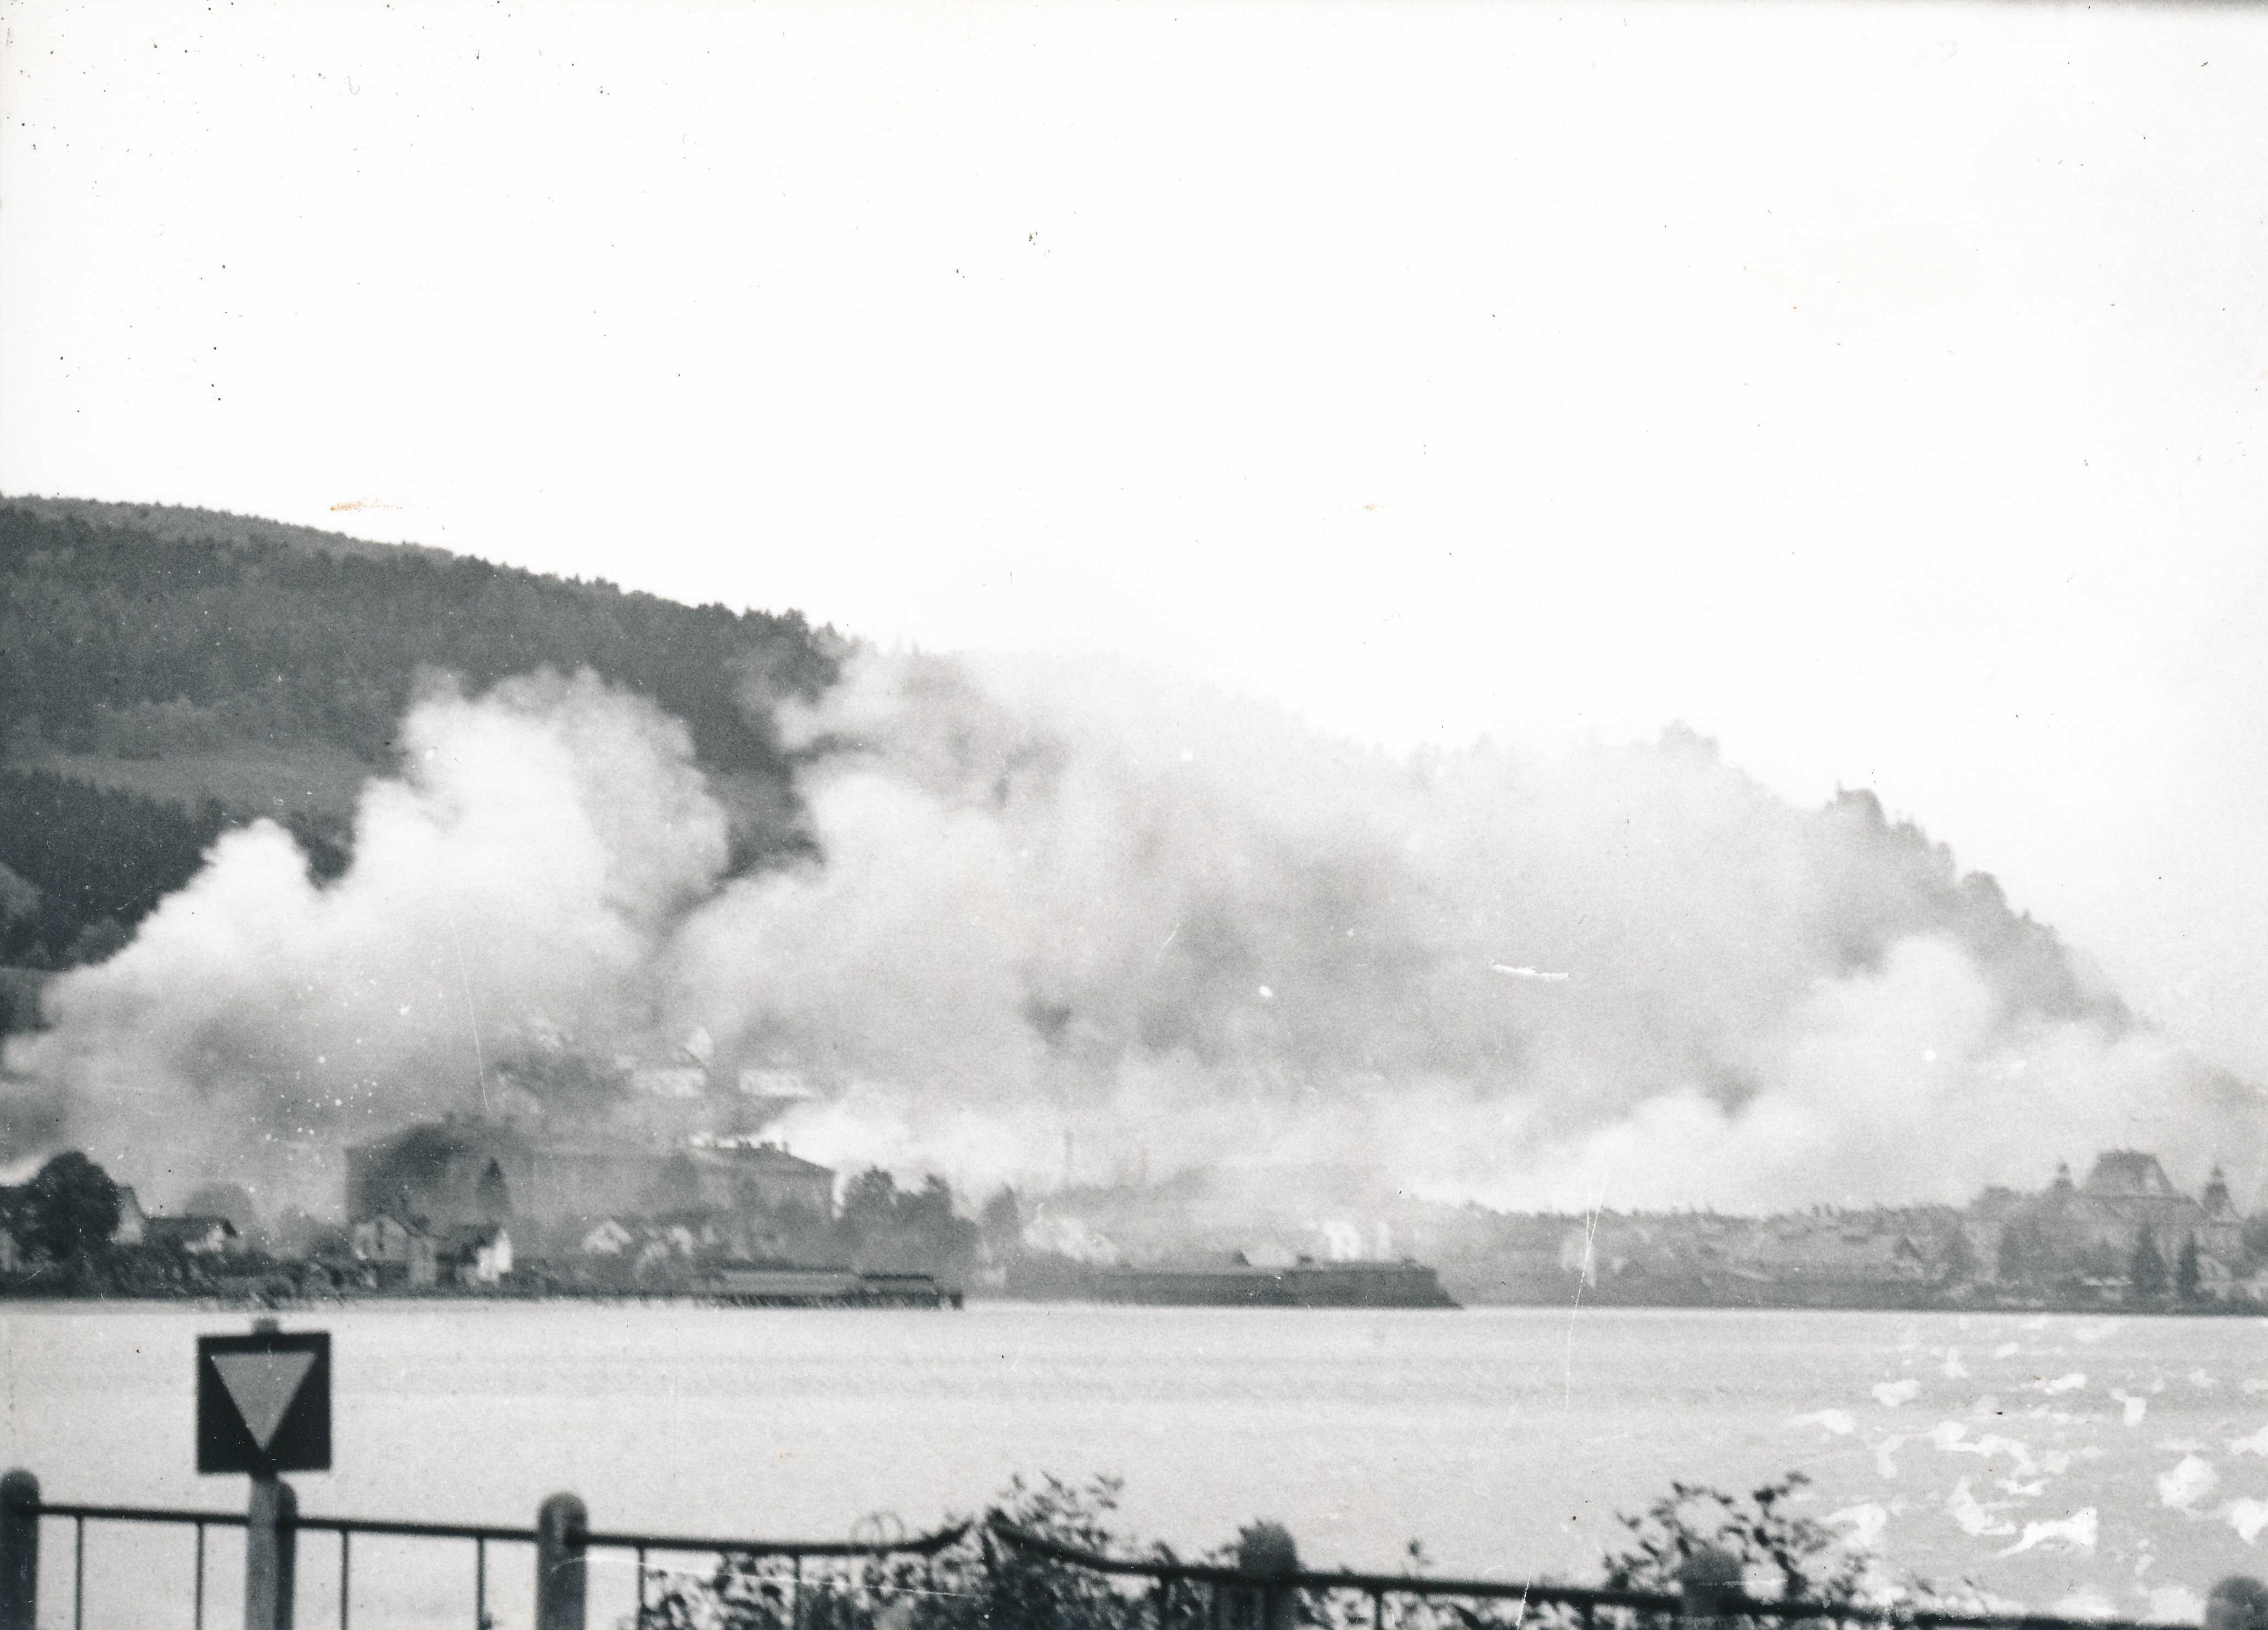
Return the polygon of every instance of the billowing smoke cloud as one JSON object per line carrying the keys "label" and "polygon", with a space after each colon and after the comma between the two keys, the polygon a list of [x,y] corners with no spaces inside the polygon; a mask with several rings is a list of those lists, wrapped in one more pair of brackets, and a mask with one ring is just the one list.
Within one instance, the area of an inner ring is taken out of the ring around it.
{"label": "billowing smoke cloud", "polygon": [[800,1082],[813,1094],[785,1122],[799,1150],[829,1161],[943,1170],[964,1186],[1055,1180],[1070,1157],[1084,1180],[1272,1161],[1366,1171],[1384,1189],[1519,1206],[1730,1206],[1955,1198],[2119,1144],[2153,1146],[2185,1178],[2218,1158],[2247,1177],[2262,1131],[2257,1098],[2143,1025],[2054,937],[1862,794],[1799,811],[1753,783],[1690,733],[1543,762],[1492,750],[1403,761],[1314,736],[1279,712],[1116,666],[865,657],[819,708],[784,717],[819,859],[725,880],[725,819],[674,723],[590,680],[521,680],[478,701],[437,696],[413,713],[401,776],[369,788],[347,877],[319,889],[275,828],[236,834],[117,958],[51,988],[51,1032],[13,1045],[9,1068],[79,1140],[139,1171],[168,1150],[218,1166],[244,1160],[247,1138],[317,1146],[451,1107],[626,1128],[648,1107],[628,1065],[698,1036],[724,1118],[747,1112],[729,1083]]}
{"label": "billowing smoke cloud", "polygon": [[709,1023],[825,1073],[824,1105],[800,1117],[806,1139],[1034,1174],[1059,1172],[1066,1129],[1090,1178],[1227,1161],[1293,1161],[1373,1171],[1402,1189],[1526,1206],[1719,1204],[1964,1198],[1987,1181],[2038,1181],[2054,1158],[2143,1142],[2188,1169],[2257,1148],[2257,1100],[2145,1029],[2057,939],[1862,794],[1816,812],[1789,808],[1682,731],[1649,747],[1591,749],[1548,765],[1489,750],[1404,763],[1314,736],[1277,711],[1114,668],[913,659],[873,660],[795,729],[832,748],[807,782],[827,866],[736,884],[690,921],[674,986]]}
{"label": "billowing smoke cloud", "polygon": [[513,680],[477,701],[437,694],[413,709],[402,731],[401,775],[366,785],[358,808],[353,866],[332,885],[318,886],[290,835],[267,821],[223,837],[200,876],[148,917],[132,943],[107,962],[55,980],[42,998],[50,1030],[8,1044],[9,1124],[42,1124],[162,1196],[210,1175],[245,1176],[274,1194],[336,1202],[337,1148],[424,1115],[520,1107],[606,1115],[624,1098],[616,1046],[650,1024],[657,997],[652,973],[681,913],[711,890],[726,861],[726,823],[704,789],[681,726],[587,678]]}

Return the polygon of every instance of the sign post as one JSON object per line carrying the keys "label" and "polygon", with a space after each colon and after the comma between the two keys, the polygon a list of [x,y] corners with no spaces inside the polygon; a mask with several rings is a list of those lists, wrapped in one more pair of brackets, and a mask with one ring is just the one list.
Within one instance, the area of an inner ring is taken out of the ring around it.
{"label": "sign post", "polygon": [[274,1319],[256,1319],[251,1335],[200,1337],[197,1355],[197,1471],[204,1474],[243,1472],[251,1476],[247,1537],[246,1630],[291,1630],[293,1619],[297,1505],[295,1494],[279,1475],[289,1471],[328,1471],[330,1467],[330,1339],[328,1333],[282,1333]]}

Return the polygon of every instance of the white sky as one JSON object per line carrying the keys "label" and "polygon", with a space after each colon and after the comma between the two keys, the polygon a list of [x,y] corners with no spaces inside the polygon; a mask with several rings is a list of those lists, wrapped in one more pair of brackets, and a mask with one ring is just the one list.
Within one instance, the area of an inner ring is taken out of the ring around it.
{"label": "white sky", "polygon": [[1791,797],[1868,784],[2101,958],[2145,1010],[2268,1079],[2268,17],[2255,10],[1961,5],[1003,4],[147,4],[0,0],[0,489],[210,505],[814,617],[888,642],[1130,653],[1295,704],[1320,726],[1392,744],[1633,737],[1681,716]]}

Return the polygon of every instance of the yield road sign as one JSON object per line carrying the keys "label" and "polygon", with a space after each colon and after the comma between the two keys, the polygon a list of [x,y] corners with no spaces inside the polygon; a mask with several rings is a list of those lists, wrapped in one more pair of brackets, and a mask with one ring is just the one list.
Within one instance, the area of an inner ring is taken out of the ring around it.
{"label": "yield road sign", "polygon": [[200,1337],[197,1362],[197,1469],[200,1473],[237,1472],[271,1475],[284,1472],[330,1469],[330,1339],[328,1333],[285,1333],[265,1331],[248,1335]]}

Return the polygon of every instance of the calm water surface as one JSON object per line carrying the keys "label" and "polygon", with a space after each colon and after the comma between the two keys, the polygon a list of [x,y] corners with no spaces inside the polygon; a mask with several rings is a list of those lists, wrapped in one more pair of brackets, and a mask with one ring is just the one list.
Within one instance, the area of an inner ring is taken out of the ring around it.
{"label": "calm water surface", "polygon": [[[602,1526],[783,1536],[836,1536],[878,1511],[917,1529],[980,1508],[1017,1475],[1122,1476],[1126,1530],[1203,1549],[1263,1514],[1289,1524],[1311,1564],[1392,1568],[1417,1536],[1444,1572],[1589,1578],[1622,1511],[1640,1509],[1675,1479],[1741,1489],[1795,1467],[1816,1479],[1808,1509],[1879,1551],[1892,1572],[1973,1581],[2035,1604],[2181,1613],[2221,1574],[2268,1571],[2268,1331],[2259,1320],[1653,1311],[1256,1311],[976,1304],[958,1314],[418,1303],[287,1316],[285,1325],[335,1332],[335,1472],[296,1479],[306,1511],[527,1524],[544,1494],[576,1490]],[[11,1312],[0,1318],[6,1464],[33,1468],[54,1500],[237,1506],[243,1482],[190,1472],[193,1337],[247,1327],[244,1316],[141,1306]]]}

